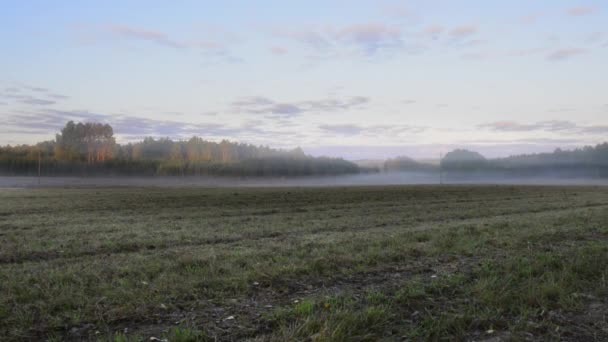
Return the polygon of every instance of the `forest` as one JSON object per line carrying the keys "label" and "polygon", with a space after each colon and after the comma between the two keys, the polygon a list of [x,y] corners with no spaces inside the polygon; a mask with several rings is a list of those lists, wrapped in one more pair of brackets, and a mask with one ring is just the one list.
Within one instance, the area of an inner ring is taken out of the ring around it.
{"label": "forest", "polygon": [[196,136],[186,140],[175,141],[168,138],[157,139],[150,137],[135,143],[120,144],[116,143],[112,128],[109,124],[91,123],[77,123],[69,121],[54,140],[46,141],[31,145],[5,146],[0,148],[0,175],[42,175],[46,176],[75,175],[83,176],[92,175],[171,176],[192,176],[205,175],[228,176],[279,176],[332,175],[356,173],[361,171],[358,166],[342,159],[307,156],[300,148],[285,150],[239,143],[223,140],[219,142],[208,141]]}
{"label": "forest", "polygon": [[383,168],[385,172],[414,171],[436,171],[443,170],[447,177],[460,177],[485,176],[489,175],[498,177],[521,176],[543,176],[608,178],[608,142],[594,146],[586,146],[582,148],[570,150],[557,149],[553,152],[532,154],[516,155],[503,158],[488,159],[479,153],[463,149],[456,149],[446,154],[437,165],[419,162],[407,157],[399,157],[385,161]]}

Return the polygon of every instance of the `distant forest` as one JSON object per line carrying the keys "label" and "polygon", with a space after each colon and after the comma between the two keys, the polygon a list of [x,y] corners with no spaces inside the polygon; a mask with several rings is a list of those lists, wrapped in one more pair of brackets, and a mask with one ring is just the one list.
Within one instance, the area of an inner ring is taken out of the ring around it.
{"label": "distant forest", "polygon": [[557,149],[551,153],[543,153],[511,156],[504,158],[488,159],[476,152],[460,149],[447,153],[438,165],[421,163],[407,157],[401,157],[387,160],[384,164],[384,171],[388,172],[401,171],[432,171],[439,172],[440,167],[448,178],[471,177],[477,176],[518,177],[540,176],[608,178],[608,142],[594,146],[589,146],[568,151]]}
{"label": "distant forest", "polygon": [[291,150],[280,150],[223,140],[218,143],[195,137],[185,141],[175,141],[168,138],[155,139],[147,138],[140,142],[124,144],[116,144],[112,127],[106,124],[92,123],[76,123],[69,121],[54,140],[31,145],[8,146],[0,147],[0,175],[37,175],[40,167],[40,173],[45,176],[74,175],[85,175],[182,176],[207,175],[232,176],[290,176],[313,175],[334,175],[356,173],[361,171],[357,165],[342,159],[330,158],[317,158],[308,156],[299,148]]}
{"label": "distant forest", "polygon": [[[124,144],[116,143],[112,127],[106,124],[94,123],[76,123],[69,121],[54,140],[41,142],[34,145],[0,146],[0,175],[33,175],[54,176],[70,175],[79,176],[125,175],[136,176],[288,176],[337,175],[380,171],[373,168],[362,167],[343,159],[307,156],[301,149],[283,150],[223,140],[219,142],[208,141],[196,136],[186,140],[175,141],[168,138],[157,139],[149,137],[139,142]],[[439,164],[423,163],[407,157],[399,157],[385,161],[382,168],[386,172],[442,172],[447,179],[486,177],[521,177],[540,176],[608,178],[608,142],[597,146],[567,151],[558,149],[551,153],[546,153],[511,156],[506,158],[488,159],[476,152],[459,149],[447,153]]]}

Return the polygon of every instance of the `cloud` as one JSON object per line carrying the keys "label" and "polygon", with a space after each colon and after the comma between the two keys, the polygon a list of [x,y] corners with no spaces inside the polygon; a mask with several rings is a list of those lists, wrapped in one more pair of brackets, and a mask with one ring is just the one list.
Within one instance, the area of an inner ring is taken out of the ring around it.
{"label": "cloud", "polygon": [[[532,124],[521,124],[514,121],[499,121],[480,125],[477,127],[484,129],[489,129],[494,131],[509,132],[526,132],[540,130],[544,130],[548,127],[551,131],[553,126],[551,122],[540,122]],[[573,123],[568,122],[564,122],[558,123],[556,127],[562,127],[568,126],[572,128]]]}
{"label": "cloud", "polygon": [[320,125],[319,127],[321,130],[329,132],[334,134],[347,135],[358,135],[365,129],[362,127],[357,125],[351,124],[345,124],[341,125]]}
{"label": "cloud", "polygon": [[[228,64],[242,63],[243,59],[230,54],[224,41],[220,43],[216,41],[202,40],[180,40],[174,39],[164,32],[144,29],[121,25],[110,25],[103,28],[107,31],[124,38],[134,40],[139,40],[151,42],[161,46],[167,47],[180,50],[185,50],[190,49],[203,51],[205,59],[203,66],[211,66],[220,63],[230,63]],[[226,38],[227,41],[233,38]]]}
{"label": "cloud", "polygon": [[27,130],[33,133],[42,133],[51,134],[60,130],[68,120],[83,121],[90,121],[103,122],[109,117],[98,114],[91,113],[86,111],[77,111],[71,112],[52,110],[42,110],[40,111],[18,111],[17,114],[10,115],[5,122],[7,126]]}
{"label": "cloud", "polygon": [[538,19],[539,19],[545,15],[545,13],[541,12],[534,12],[536,13],[531,13],[527,15],[520,18],[519,21],[524,24],[532,24],[538,21]]}
{"label": "cloud", "polygon": [[29,97],[24,99],[19,100],[19,102],[26,104],[33,105],[52,105],[56,103],[55,101]]}
{"label": "cloud", "polygon": [[16,86],[4,88],[4,93],[0,90],[0,98],[11,101],[15,101],[22,104],[33,105],[51,105],[56,103],[56,100],[64,100],[68,98],[67,96],[51,93],[49,89],[40,87],[37,87],[20,84]]}
{"label": "cloud", "polygon": [[384,24],[369,23],[367,24],[358,24],[335,28],[316,29],[297,31],[291,31],[275,30],[274,34],[279,37],[288,38],[304,44],[318,52],[326,53],[337,50],[346,50],[354,48],[357,51],[366,55],[373,55],[382,50],[398,48],[403,46],[402,35],[401,30],[397,27],[388,26]]}
{"label": "cloud", "polygon": [[163,32],[136,28],[123,25],[111,25],[106,28],[111,32],[126,38],[149,41],[161,45],[178,49],[192,48],[209,49],[217,49],[221,47],[220,45],[214,42],[204,41],[182,41],[171,39],[167,34]]}
{"label": "cloud", "polygon": [[523,57],[528,56],[539,54],[547,51],[547,49],[545,48],[528,48],[530,49],[526,49],[514,50],[506,53],[507,56],[519,57]]}
{"label": "cloud", "polygon": [[194,135],[219,139],[228,137],[248,139],[253,140],[277,138],[284,142],[288,141],[299,133],[291,131],[276,131],[261,129],[264,125],[259,122],[251,121],[234,126],[218,123],[195,123],[170,120],[161,120],[145,118],[137,116],[121,114],[105,114],[82,110],[53,110],[48,109],[36,111],[17,111],[6,118],[4,133],[10,131],[16,134],[52,135],[60,131],[68,121],[83,122],[97,122],[110,124],[114,129],[114,133],[127,140],[141,139],[148,136],[157,137],[168,137],[176,139],[186,139]]}
{"label": "cloud", "polygon": [[479,125],[478,128],[483,129],[487,129],[499,132],[528,132],[541,131],[557,133],[580,134],[599,134],[608,133],[608,126],[604,125],[579,125],[573,122],[564,120],[548,120],[527,124],[523,124],[513,121],[500,121]]}
{"label": "cloud", "polygon": [[85,24],[74,26],[78,29],[78,34],[87,36],[79,38],[79,41],[90,44],[101,41],[103,37],[108,35],[126,40],[148,42],[160,46],[177,50],[190,51],[199,51],[204,59],[202,66],[212,66],[222,63],[227,63],[231,64],[243,62],[243,59],[233,56],[229,50],[229,46],[234,43],[239,43],[240,39],[228,32],[211,28],[205,28],[205,39],[181,39],[173,37],[169,34],[162,31],[119,24],[97,25],[90,25]]}
{"label": "cloud", "polygon": [[317,100],[305,101],[300,104],[305,108],[305,111],[328,112],[338,111],[343,110],[349,110],[360,106],[369,102],[371,100],[367,97],[359,96],[355,96],[345,99],[338,99],[332,98]]}
{"label": "cloud", "polygon": [[418,16],[415,11],[414,11],[408,6],[401,4],[389,4],[381,7],[381,10],[384,15],[395,18],[405,18],[413,20],[418,18]]}
{"label": "cloud", "polygon": [[360,96],[355,96],[344,99],[329,98],[325,99],[301,101],[292,103],[284,102],[277,102],[265,97],[258,96],[243,98],[232,102],[233,109],[238,112],[243,112],[257,114],[263,114],[286,117],[296,116],[306,112],[313,112],[322,113],[353,109],[369,102],[369,98]]}
{"label": "cloud", "polygon": [[608,125],[592,125],[594,126],[589,126],[581,128],[581,133],[598,134],[607,134],[608,132]]}
{"label": "cloud", "polygon": [[547,56],[547,59],[551,61],[557,61],[566,60],[579,55],[586,54],[588,51],[584,49],[578,48],[570,48],[566,49],[563,49],[557,50],[551,53]]}
{"label": "cloud", "polygon": [[284,55],[288,53],[288,51],[286,48],[279,46],[274,46],[269,48],[270,52],[275,55]]}
{"label": "cloud", "polygon": [[324,132],[332,135],[351,136],[365,135],[370,136],[381,136],[388,135],[393,137],[402,135],[403,134],[417,134],[422,132],[427,129],[426,127],[403,125],[378,125],[364,126],[353,124],[333,124],[331,125],[325,124],[317,127]]}
{"label": "cloud", "polygon": [[566,10],[566,13],[571,16],[582,16],[592,14],[598,11],[599,10],[595,7],[589,7],[579,6],[581,7],[576,7],[570,8]]}
{"label": "cloud", "polygon": [[69,96],[57,94],[51,93],[47,95],[49,96],[48,97],[59,100],[64,100],[69,99]]}
{"label": "cloud", "polygon": [[590,44],[594,44],[599,43],[605,40],[608,36],[608,34],[605,32],[593,32],[586,37],[585,42]]}
{"label": "cloud", "polygon": [[232,101],[232,105],[239,107],[256,106],[261,106],[270,105],[274,103],[273,101],[267,98],[259,96],[254,96],[256,97],[249,97],[237,100],[233,102]]}
{"label": "cloud", "polygon": [[467,53],[460,55],[461,59],[468,60],[478,61],[483,60],[488,58],[490,56],[486,53],[480,52],[474,53]]}
{"label": "cloud", "polygon": [[45,93],[49,91],[49,90],[45,88],[39,87],[26,86],[26,88],[32,91],[37,92],[41,92]]}
{"label": "cloud", "polygon": [[277,36],[289,38],[309,46],[317,50],[324,50],[330,47],[331,45],[327,38],[321,33],[313,31],[279,31],[274,31]]}
{"label": "cloud", "polygon": [[469,26],[462,26],[454,28],[453,29],[449,31],[449,35],[454,38],[463,38],[471,36],[475,34],[479,31],[478,27],[471,25],[467,25]]}
{"label": "cloud", "polygon": [[445,32],[446,29],[442,26],[438,25],[434,25],[426,28],[422,31],[419,33],[423,36],[431,37],[433,39],[437,39],[441,34]]}
{"label": "cloud", "polygon": [[348,44],[352,44],[369,54],[373,54],[381,48],[394,47],[401,45],[401,31],[397,28],[390,27],[380,24],[368,24],[364,25],[354,25],[340,29],[331,33],[334,39]]}
{"label": "cloud", "polygon": [[161,45],[163,45],[175,48],[183,48],[188,46],[184,43],[172,40],[164,33],[157,31],[146,30],[134,28],[129,27],[120,25],[113,25],[108,27],[109,31],[113,32],[119,35],[129,38],[145,40],[151,41]]}
{"label": "cloud", "polygon": [[297,105],[296,105],[288,103],[276,103],[267,108],[267,112],[274,114],[287,116],[291,116],[301,114],[304,110]]}

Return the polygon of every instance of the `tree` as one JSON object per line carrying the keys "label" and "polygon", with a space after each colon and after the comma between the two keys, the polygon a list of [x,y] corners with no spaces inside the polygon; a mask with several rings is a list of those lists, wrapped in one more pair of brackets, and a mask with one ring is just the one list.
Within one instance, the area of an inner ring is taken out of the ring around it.
{"label": "tree", "polygon": [[56,135],[55,150],[55,155],[58,160],[76,161],[85,161],[90,164],[103,162],[107,160],[112,159],[116,144],[113,135],[113,130],[111,126],[107,124],[93,123],[75,123],[70,120],[61,131],[61,133]]}

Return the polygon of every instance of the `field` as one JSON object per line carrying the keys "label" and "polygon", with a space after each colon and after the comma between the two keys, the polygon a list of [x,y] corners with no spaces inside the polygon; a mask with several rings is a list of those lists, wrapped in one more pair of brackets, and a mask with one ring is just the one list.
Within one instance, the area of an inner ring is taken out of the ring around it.
{"label": "field", "polygon": [[197,189],[120,188],[0,190],[0,335],[3,341],[38,340],[149,341],[151,337],[173,341],[253,340],[258,341],[464,340],[489,341],[512,340],[608,340],[608,187],[424,186],[394,187]]}

